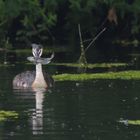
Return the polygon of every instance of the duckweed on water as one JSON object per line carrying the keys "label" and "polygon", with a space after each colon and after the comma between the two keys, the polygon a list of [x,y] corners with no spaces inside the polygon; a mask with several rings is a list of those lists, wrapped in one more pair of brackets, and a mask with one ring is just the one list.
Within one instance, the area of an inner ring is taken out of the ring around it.
{"label": "duckweed on water", "polygon": [[18,117],[18,113],[14,111],[10,111],[0,110],[0,122],[3,121],[4,121],[10,118],[13,119],[17,119]]}
{"label": "duckweed on water", "polygon": [[14,67],[16,65],[14,64],[0,64],[0,67]]}
{"label": "duckweed on water", "polygon": [[[120,67],[124,67],[129,65],[126,63],[96,63],[94,64],[87,64],[86,67],[87,68],[91,69],[96,68],[105,68]],[[53,63],[52,65],[64,66],[71,67],[81,67],[82,68],[86,66],[81,64],[75,63]]]}
{"label": "duckweed on water", "polygon": [[129,71],[113,72],[97,73],[91,73],[75,74],[62,74],[54,75],[53,78],[57,81],[82,81],[98,79],[115,79],[130,80],[140,80],[140,71],[135,71],[131,70],[133,71]]}
{"label": "duckweed on water", "polygon": [[120,120],[117,122],[123,123],[125,125],[140,125],[140,120]]}

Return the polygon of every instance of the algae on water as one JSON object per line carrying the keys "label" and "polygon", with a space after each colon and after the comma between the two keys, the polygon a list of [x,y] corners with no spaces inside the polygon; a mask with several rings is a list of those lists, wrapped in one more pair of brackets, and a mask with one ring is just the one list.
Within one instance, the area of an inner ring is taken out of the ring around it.
{"label": "algae on water", "polygon": [[10,111],[0,110],[0,122],[3,121],[7,120],[8,119],[17,119],[18,117],[18,113],[14,111]]}
{"label": "algae on water", "polygon": [[124,120],[120,119],[122,120],[117,121],[124,124],[125,125],[140,125],[140,120]]}
{"label": "algae on water", "polygon": [[83,81],[92,80],[96,79],[94,80],[103,79],[114,79],[129,80],[140,80],[140,71],[136,71],[132,70],[133,71],[129,71],[113,72],[97,73],[90,73],[74,74],[69,74],[67,73],[63,74],[53,75],[53,78],[57,81]]}

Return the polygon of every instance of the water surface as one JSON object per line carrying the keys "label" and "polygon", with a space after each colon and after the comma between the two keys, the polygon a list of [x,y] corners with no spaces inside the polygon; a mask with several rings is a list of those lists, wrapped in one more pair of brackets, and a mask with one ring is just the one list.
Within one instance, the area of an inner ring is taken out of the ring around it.
{"label": "water surface", "polygon": [[121,119],[140,120],[140,81],[109,80],[96,80],[85,82],[56,82],[54,88],[47,91],[16,90],[12,90],[12,79],[16,73],[20,72],[20,69],[16,70],[15,66],[8,68],[0,68],[0,109],[5,110],[16,111],[19,115],[18,119],[7,119],[6,121],[0,122],[0,139],[27,140],[73,140],[117,140],[129,140],[140,139],[140,126],[126,125],[117,122]]}

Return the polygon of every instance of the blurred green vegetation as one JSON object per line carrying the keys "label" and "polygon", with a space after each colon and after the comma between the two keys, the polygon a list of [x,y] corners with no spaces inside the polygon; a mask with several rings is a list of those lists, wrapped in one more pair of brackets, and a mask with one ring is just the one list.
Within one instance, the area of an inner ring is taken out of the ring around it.
{"label": "blurred green vegetation", "polygon": [[[91,57],[97,55],[97,59],[100,59],[101,54],[103,56],[103,60],[111,60],[115,55],[117,58],[125,57],[125,53],[132,53],[137,50],[139,51],[140,27],[140,1],[138,0],[86,0],[34,0],[0,0],[0,45],[1,51],[9,49],[19,49],[28,48],[31,43],[41,43],[45,47],[51,46],[51,48],[56,48],[52,50],[58,50],[63,51],[64,48],[58,46],[65,46],[65,50],[71,50],[72,54],[71,57],[67,57],[72,60],[76,60],[80,54],[80,44],[77,25],[80,24],[81,26],[81,31],[83,39],[84,46],[87,46],[90,42],[103,28],[107,29],[96,41],[94,44],[97,47],[90,47],[89,51],[86,52],[87,61],[91,60]],[[120,46],[130,46],[133,48],[125,49],[120,49]],[[96,59],[91,61],[93,62],[97,60]],[[6,43],[8,39],[8,44]]]}

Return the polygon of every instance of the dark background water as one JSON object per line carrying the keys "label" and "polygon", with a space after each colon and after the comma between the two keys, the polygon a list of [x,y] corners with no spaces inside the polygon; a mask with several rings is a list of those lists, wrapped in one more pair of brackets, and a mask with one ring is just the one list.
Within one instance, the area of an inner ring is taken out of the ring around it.
{"label": "dark background water", "polygon": [[131,81],[117,80],[96,80],[85,82],[56,82],[54,88],[47,91],[16,90],[12,90],[12,80],[15,74],[23,70],[23,68],[15,67],[6,67],[4,68],[0,68],[0,110],[13,110],[20,114],[19,115],[18,119],[11,119],[0,123],[0,139],[27,140],[41,140],[45,139],[52,140],[110,140],[129,140],[140,139],[140,126],[129,125],[127,126],[118,122],[121,119],[140,120],[140,93],[139,95],[140,87],[140,81],[136,81],[132,80]]}

